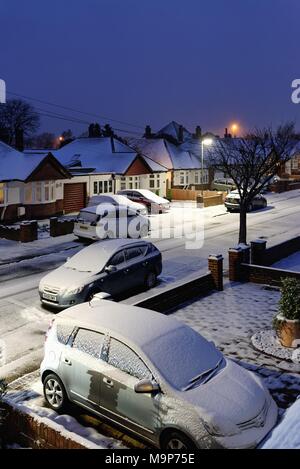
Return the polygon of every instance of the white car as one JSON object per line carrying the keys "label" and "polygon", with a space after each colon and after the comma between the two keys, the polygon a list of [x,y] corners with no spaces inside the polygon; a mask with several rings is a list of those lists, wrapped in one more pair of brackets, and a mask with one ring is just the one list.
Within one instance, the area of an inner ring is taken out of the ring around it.
{"label": "white car", "polygon": [[111,194],[109,195],[96,195],[91,197],[89,201],[88,207],[96,206],[100,204],[107,203],[105,204],[109,203],[115,206],[121,205],[123,206],[127,206],[134,210],[138,213],[142,215],[147,215],[147,210],[143,204],[138,203],[134,202],[125,196],[124,195],[116,194]]}
{"label": "white car", "polygon": [[148,235],[150,228],[150,222],[148,218],[129,207],[120,205],[116,206],[109,203],[104,205],[104,203],[93,207],[88,207],[81,210],[74,224],[73,234],[80,238],[95,240],[104,239],[125,238],[129,237],[134,238],[144,237]]}
{"label": "white car", "polygon": [[277,406],[259,377],[224,356],[214,345],[188,326],[170,317],[146,309],[93,298],[90,302],[75,306],[57,315],[47,336],[44,359],[41,365],[41,377],[46,401],[54,410],[64,412],[69,400],[134,433],[162,449],[229,448],[251,448],[256,446],[275,425],[277,418]]}

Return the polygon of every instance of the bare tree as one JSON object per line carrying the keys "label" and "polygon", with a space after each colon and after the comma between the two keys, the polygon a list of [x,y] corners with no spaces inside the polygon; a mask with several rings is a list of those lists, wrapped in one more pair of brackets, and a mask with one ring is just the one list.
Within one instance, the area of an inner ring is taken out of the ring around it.
{"label": "bare tree", "polygon": [[26,135],[30,135],[38,129],[40,122],[39,116],[32,105],[22,100],[14,99],[6,101],[8,102],[0,106],[0,128],[4,129],[8,137],[8,141],[7,143],[11,145],[16,143],[20,136]]}
{"label": "bare tree", "polygon": [[221,171],[233,180],[239,193],[240,203],[240,212],[239,243],[247,243],[247,213],[251,206],[254,197],[262,191],[262,190],[279,170],[281,165],[285,163],[290,157],[291,150],[295,141],[294,126],[291,122],[281,126],[275,131],[269,128],[268,129],[256,130],[250,134],[238,139],[232,138],[218,139],[209,151],[210,161],[211,166],[216,170]]}
{"label": "bare tree", "polygon": [[51,149],[55,148],[57,141],[55,134],[48,132],[43,132],[43,133],[27,138],[25,142],[27,147],[35,148],[40,149]]}

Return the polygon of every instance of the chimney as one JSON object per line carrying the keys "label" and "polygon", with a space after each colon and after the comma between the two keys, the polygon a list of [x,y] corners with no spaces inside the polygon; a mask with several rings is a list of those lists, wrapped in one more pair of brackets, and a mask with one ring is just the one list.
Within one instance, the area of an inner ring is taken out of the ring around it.
{"label": "chimney", "polygon": [[24,133],[22,129],[18,129],[17,131],[16,129],[15,140],[15,147],[18,151],[23,152],[24,150]]}
{"label": "chimney", "polygon": [[224,138],[228,138],[228,128],[225,128]]}
{"label": "chimney", "polygon": [[181,144],[183,141],[183,126],[181,125],[179,125],[178,132],[178,140]]}
{"label": "chimney", "polygon": [[195,138],[200,139],[201,139],[202,133],[201,127],[198,125],[195,130]]}
{"label": "chimney", "polygon": [[148,139],[152,137],[152,130],[150,126],[151,125],[147,125],[145,128],[145,132],[144,136],[147,140],[148,137]]}
{"label": "chimney", "polygon": [[91,123],[88,128],[88,136],[89,138],[93,138],[94,136],[94,127],[95,127],[93,123]]}

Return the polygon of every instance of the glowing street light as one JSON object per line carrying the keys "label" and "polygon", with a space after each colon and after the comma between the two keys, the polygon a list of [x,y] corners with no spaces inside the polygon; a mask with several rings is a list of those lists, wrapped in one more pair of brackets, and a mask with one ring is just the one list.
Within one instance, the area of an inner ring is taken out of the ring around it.
{"label": "glowing street light", "polygon": [[239,125],[237,123],[233,123],[231,126],[231,130],[234,137],[236,137],[237,133],[239,129]]}
{"label": "glowing street light", "polygon": [[201,169],[202,187],[202,200],[203,198],[203,192],[204,194],[203,186],[204,174],[203,176],[204,168],[204,146],[211,146],[213,142],[213,139],[209,138],[204,138],[206,139],[201,140]]}

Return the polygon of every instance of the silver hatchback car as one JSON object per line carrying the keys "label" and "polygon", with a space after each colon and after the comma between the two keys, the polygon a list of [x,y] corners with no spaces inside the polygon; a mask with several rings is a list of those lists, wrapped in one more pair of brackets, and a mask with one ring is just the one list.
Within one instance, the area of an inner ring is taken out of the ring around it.
{"label": "silver hatchback car", "polygon": [[44,359],[41,365],[41,377],[46,401],[55,411],[65,411],[69,401],[79,405],[143,438],[161,449],[230,448],[244,448],[255,447],[275,425],[277,418],[277,407],[261,380],[253,373],[225,358],[217,348],[189,327],[170,317],[145,309],[95,298],[91,302],[72,307],[57,315],[47,336]]}

